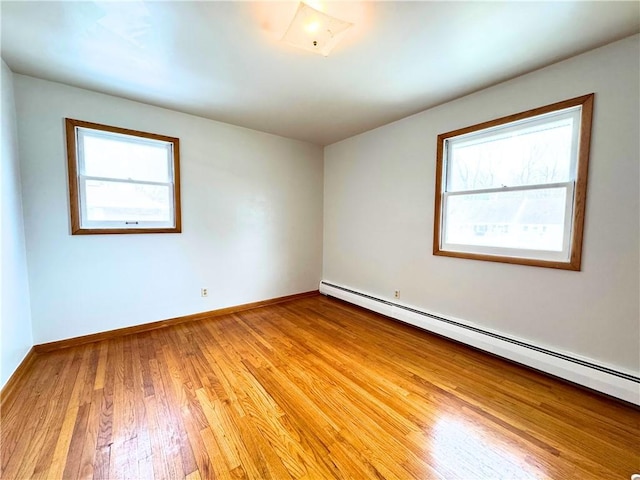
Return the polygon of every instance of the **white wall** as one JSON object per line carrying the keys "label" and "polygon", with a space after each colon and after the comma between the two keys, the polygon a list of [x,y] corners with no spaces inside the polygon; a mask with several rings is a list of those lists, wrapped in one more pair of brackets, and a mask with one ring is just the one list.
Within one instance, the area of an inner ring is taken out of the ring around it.
{"label": "white wall", "polygon": [[21,191],[13,81],[13,74],[2,60],[1,71],[1,111],[0,192],[1,220],[0,225],[0,344],[0,388],[4,386],[9,378],[23,359],[33,344],[24,230],[22,212]]}
{"label": "white wall", "polygon": [[[446,316],[457,317],[480,326],[636,373],[640,371],[639,174],[640,36],[635,36],[346,140],[325,148],[324,266],[323,278],[327,281],[391,300],[395,289],[401,290],[400,302]],[[596,93],[588,187],[582,271],[578,272],[432,256],[436,135],[473,124],[592,92]]]}
{"label": "white wall", "polygon": [[[25,226],[31,291],[34,340],[36,344],[317,289],[321,277],[322,257],[323,160],[321,147],[21,75],[15,75],[16,97],[23,180]],[[66,117],[179,137],[181,141],[182,234],[110,235],[70,236],[64,127]],[[200,297],[200,287],[208,287],[209,298]]]}

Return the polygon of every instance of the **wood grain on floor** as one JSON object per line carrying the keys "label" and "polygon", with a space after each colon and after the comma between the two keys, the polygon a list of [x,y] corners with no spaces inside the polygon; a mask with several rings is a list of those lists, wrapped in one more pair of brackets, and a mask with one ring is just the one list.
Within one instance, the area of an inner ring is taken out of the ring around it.
{"label": "wood grain on floor", "polygon": [[1,469],[3,479],[41,478],[150,479],[383,479],[627,479],[640,469],[640,414],[639,410],[336,300],[318,296],[38,355],[11,402],[1,411]]}

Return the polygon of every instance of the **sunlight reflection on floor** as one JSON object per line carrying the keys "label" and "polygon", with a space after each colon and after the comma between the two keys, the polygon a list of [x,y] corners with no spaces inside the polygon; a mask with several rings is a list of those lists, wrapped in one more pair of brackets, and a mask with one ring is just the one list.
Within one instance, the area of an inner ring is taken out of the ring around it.
{"label": "sunlight reflection on floor", "polygon": [[511,449],[506,444],[493,442],[491,438],[473,425],[457,418],[443,417],[437,421],[432,433],[431,454],[433,460],[438,471],[447,472],[446,478],[472,478],[476,480],[486,479],[525,480],[531,480],[545,478],[544,473],[534,466],[526,463],[525,459],[526,453]]}

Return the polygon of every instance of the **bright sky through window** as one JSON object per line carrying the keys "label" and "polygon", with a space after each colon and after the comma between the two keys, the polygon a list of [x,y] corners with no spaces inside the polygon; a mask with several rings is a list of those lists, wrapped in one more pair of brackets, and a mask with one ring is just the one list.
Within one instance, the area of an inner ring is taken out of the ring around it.
{"label": "bright sky through window", "polygon": [[180,232],[178,139],[67,119],[67,133],[69,149],[69,168],[72,226],[73,233],[175,233]]}

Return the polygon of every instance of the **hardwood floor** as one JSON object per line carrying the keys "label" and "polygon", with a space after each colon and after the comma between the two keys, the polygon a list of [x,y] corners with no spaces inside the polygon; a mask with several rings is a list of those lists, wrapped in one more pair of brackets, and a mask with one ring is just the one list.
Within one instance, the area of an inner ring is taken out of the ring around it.
{"label": "hardwood floor", "polygon": [[38,355],[14,398],[1,412],[2,441],[1,454],[2,478],[191,479],[329,479],[333,478],[374,479],[627,479],[640,469],[640,411],[482,353],[332,299],[319,296]]}

